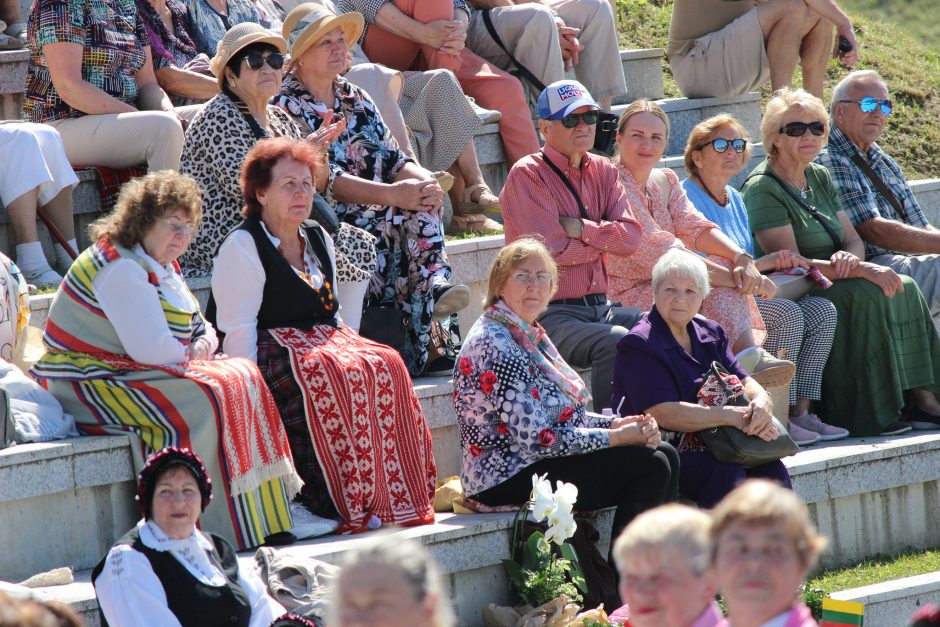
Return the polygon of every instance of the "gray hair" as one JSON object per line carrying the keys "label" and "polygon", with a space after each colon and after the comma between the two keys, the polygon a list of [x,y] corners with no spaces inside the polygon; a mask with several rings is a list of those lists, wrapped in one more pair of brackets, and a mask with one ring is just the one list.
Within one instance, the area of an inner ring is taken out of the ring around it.
{"label": "gray hair", "polygon": [[663,254],[654,266],[652,272],[652,287],[655,292],[668,275],[673,274],[692,279],[700,290],[703,298],[707,296],[710,291],[710,284],[707,267],[704,261],[693,252],[677,248],[673,248]]}
{"label": "gray hair", "polygon": [[[397,569],[414,594],[415,602],[420,603],[432,596],[436,601],[436,607],[432,622],[433,627],[455,627],[456,618],[452,607],[442,588],[440,572],[434,559],[424,545],[413,540],[386,532],[360,542],[349,553],[343,565],[346,568],[363,564],[379,564]],[[331,611],[337,614],[342,574],[334,585],[334,601],[331,605]],[[328,624],[339,624],[334,617]]]}
{"label": "gray hair", "polygon": [[839,101],[848,99],[848,95],[858,83],[877,82],[886,86],[885,81],[876,70],[867,69],[869,70],[857,70],[849,72],[835,87],[832,94],[832,100],[830,106],[830,117],[834,122],[835,112],[835,108]]}
{"label": "gray hair", "polygon": [[613,547],[613,555],[618,571],[622,573],[633,558],[639,554],[672,550],[677,551],[694,574],[699,577],[708,569],[710,560],[710,545],[709,532],[712,518],[704,511],[682,504],[667,504],[640,514],[628,525],[616,540]]}

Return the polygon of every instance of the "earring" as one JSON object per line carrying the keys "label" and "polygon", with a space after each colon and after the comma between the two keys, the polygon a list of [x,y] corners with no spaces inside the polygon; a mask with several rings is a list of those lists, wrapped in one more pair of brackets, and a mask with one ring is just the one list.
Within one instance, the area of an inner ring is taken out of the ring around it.
{"label": "earring", "polygon": [[235,88],[237,83],[235,80],[231,80],[230,83],[232,88]]}
{"label": "earring", "polygon": [[302,67],[303,67],[304,63],[304,61],[302,58],[298,63],[299,66]]}

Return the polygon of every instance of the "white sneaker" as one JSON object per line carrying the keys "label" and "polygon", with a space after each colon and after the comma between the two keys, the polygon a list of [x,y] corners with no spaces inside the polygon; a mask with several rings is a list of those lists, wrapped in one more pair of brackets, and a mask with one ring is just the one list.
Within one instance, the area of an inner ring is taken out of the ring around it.
{"label": "white sneaker", "polygon": [[299,503],[295,502],[291,502],[289,507],[293,523],[293,527],[289,530],[298,540],[326,535],[335,531],[340,526],[338,521],[320,517],[312,513],[305,507]]}
{"label": "white sneaker", "polygon": [[34,285],[38,288],[52,286],[56,286],[62,282],[63,278],[60,274],[53,270],[47,265],[29,272],[24,272],[24,277],[28,284]]}
{"label": "white sneaker", "polygon": [[790,436],[798,446],[810,446],[820,441],[820,435],[814,432],[802,428],[791,421],[787,427],[787,430]]}

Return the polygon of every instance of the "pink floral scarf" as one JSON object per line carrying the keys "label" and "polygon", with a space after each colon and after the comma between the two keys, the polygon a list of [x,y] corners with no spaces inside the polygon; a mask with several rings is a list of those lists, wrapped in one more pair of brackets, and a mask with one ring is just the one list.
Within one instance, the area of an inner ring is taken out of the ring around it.
{"label": "pink floral scarf", "polygon": [[543,327],[537,321],[530,324],[521,319],[502,299],[484,311],[483,316],[500,323],[506,327],[515,342],[526,351],[537,368],[569,398],[575,403],[585,405],[590,402],[591,396],[581,378],[562,358]]}

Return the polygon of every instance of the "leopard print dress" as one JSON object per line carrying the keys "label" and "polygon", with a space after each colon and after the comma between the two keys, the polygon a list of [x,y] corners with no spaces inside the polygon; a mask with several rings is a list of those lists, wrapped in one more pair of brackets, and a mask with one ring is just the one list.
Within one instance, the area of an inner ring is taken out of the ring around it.
{"label": "leopard print dress", "polygon": [[[211,275],[213,259],[225,236],[241,222],[244,202],[240,185],[240,176],[242,164],[247,154],[257,141],[251,127],[236,102],[227,93],[221,93],[210,100],[193,120],[186,132],[181,162],[181,171],[195,178],[203,193],[203,221],[188,250],[179,259],[185,277],[190,278],[207,277]],[[337,268],[336,282],[349,283],[370,279],[377,266],[374,238],[363,230],[347,223],[341,223],[339,230],[334,236]],[[269,105],[267,111],[270,128],[274,135],[302,139],[304,134],[298,125],[287,115],[275,106]]]}

